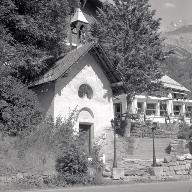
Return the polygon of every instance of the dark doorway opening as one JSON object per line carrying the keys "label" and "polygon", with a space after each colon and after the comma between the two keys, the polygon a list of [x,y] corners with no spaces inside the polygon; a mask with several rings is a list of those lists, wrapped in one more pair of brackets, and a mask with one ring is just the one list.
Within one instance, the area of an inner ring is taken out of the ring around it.
{"label": "dark doorway opening", "polygon": [[84,141],[83,140],[85,148],[85,149],[88,153],[89,154],[91,153],[92,143],[92,131],[91,129],[92,125],[90,124],[86,124],[80,123],[79,126],[79,132],[82,133],[82,138]]}

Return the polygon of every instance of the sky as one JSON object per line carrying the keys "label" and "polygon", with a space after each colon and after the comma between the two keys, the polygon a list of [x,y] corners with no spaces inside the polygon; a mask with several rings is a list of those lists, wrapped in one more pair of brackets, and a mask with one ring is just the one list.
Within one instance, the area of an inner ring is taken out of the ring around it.
{"label": "sky", "polygon": [[162,31],[166,31],[170,29],[170,28],[174,26],[176,27],[181,25],[185,25],[192,24],[192,0],[149,0],[151,4],[153,9],[156,9],[156,15],[161,18],[162,18],[161,25],[161,29]]}

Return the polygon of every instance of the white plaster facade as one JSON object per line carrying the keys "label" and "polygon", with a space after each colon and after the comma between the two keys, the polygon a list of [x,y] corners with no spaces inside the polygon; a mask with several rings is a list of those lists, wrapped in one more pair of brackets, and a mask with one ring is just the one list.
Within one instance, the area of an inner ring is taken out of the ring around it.
{"label": "white plaster facade", "polygon": [[[80,112],[77,124],[76,124],[75,128],[78,129],[79,123],[90,123],[94,124],[94,135],[97,136],[104,132],[104,129],[111,126],[110,121],[113,117],[113,110],[112,91],[110,85],[110,83],[106,77],[102,69],[99,65],[91,55],[87,54],[79,60],[78,64],[73,66],[67,76],[68,77],[62,78],[62,77],[57,80],[55,84],[54,110],[54,118],[59,116],[66,117],[70,114],[68,113],[76,108],[80,111]],[[78,95],[78,90],[81,84],[86,84],[90,85],[93,91],[93,95],[92,99],[88,99],[87,97],[81,98]]]}
{"label": "white plaster facade", "polygon": [[[79,131],[79,124],[90,124],[92,127],[92,134],[94,138],[102,135],[105,131],[105,129],[111,127],[111,120],[114,116],[113,108],[112,91],[110,83],[103,71],[103,70],[99,63],[88,53],[79,59],[78,63],[76,63],[71,67],[66,76],[61,77],[57,79],[54,83],[45,84],[35,87],[34,91],[35,90],[38,96],[43,109],[45,109],[46,115],[52,115],[56,121],[56,117],[67,118],[71,112],[75,109],[77,110],[78,116],[77,122],[74,128]],[[92,88],[93,92],[93,96],[90,100],[85,96],[84,98],[80,98],[78,94],[78,88],[83,84],[88,84]]]}

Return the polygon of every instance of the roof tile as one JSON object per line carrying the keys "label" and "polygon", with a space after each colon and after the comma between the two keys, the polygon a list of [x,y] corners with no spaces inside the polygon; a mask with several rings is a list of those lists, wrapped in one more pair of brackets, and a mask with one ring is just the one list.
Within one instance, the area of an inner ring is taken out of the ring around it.
{"label": "roof tile", "polygon": [[67,55],[62,58],[63,59],[58,60],[52,68],[37,80],[32,83],[31,86],[33,86],[45,83],[56,80],[57,79],[67,71],[74,63],[78,61],[80,57],[87,53],[95,44],[96,43],[91,42],[76,48],[68,53],[67,54]]}

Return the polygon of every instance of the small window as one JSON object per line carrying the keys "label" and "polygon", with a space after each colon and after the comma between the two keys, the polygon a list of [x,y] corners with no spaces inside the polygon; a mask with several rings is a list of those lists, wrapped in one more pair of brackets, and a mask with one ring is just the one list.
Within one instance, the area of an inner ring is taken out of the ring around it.
{"label": "small window", "polygon": [[160,116],[166,116],[167,114],[167,104],[160,104]]}
{"label": "small window", "polygon": [[93,91],[91,87],[87,84],[83,84],[79,87],[78,94],[80,98],[84,98],[85,96],[89,99],[91,99],[93,96]]}
{"label": "small window", "polygon": [[122,112],[122,103],[115,103],[114,106],[114,116],[117,118],[121,118]]}
{"label": "small window", "polygon": [[147,104],[146,115],[155,115],[156,113],[156,104],[154,103],[149,103]]}
{"label": "small window", "polygon": [[173,107],[173,111],[175,116],[179,116],[180,114],[181,109],[181,105],[174,105]]}
{"label": "small window", "polygon": [[184,99],[185,97],[185,95],[181,93],[173,93],[173,98],[176,99]]}
{"label": "small window", "polygon": [[138,113],[142,113],[143,111],[143,102],[137,102],[137,111]]}
{"label": "small window", "polygon": [[187,106],[186,109],[186,117],[192,117],[192,106]]}

